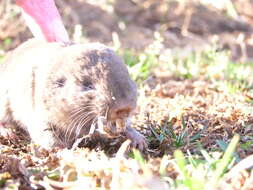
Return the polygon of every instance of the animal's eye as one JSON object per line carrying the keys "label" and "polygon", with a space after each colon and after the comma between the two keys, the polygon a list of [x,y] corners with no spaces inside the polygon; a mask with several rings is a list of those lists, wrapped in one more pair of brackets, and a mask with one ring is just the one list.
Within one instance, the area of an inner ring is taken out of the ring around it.
{"label": "animal's eye", "polygon": [[66,78],[60,78],[56,80],[55,83],[56,87],[60,88],[64,86],[66,81]]}
{"label": "animal's eye", "polygon": [[84,91],[86,91],[94,89],[94,87],[91,81],[89,80],[84,80],[82,83],[82,87]]}

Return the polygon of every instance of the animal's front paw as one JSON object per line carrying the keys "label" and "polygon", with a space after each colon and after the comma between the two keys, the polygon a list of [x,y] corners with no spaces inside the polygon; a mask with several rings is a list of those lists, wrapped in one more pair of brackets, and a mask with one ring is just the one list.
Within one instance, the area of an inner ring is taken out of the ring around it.
{"label": "animal's front paw", "polygon": [[18,142],[19,138],[15,133],[13,130],[14,130],[12,125],[11,125],[4,123],[0,122],[0,135],[9,140],[12,142]]}
{"label": "animal's front paw", "polygon": [[38,145],[43,148],[47,150],[52,150],[54,148],[61,147],[59,146],[58,145],[58,139],[56,138],[51,130],[42,130],[38,129],[37,131],[29,131],[29,133],[32,139],[33,143]]}
{"label": "animal's front paw", "polygon": [[134,129],[130,127],[127,127],[125,133],[127,138],[131,140],[131,146],[135,148],[137,148],[142,151],[147,148],[147,145],[146,140],[144,136]]}

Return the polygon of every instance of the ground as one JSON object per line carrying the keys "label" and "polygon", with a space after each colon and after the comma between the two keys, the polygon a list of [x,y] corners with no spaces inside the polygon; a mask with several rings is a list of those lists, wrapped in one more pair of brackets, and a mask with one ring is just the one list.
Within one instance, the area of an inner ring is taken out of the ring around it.
{"label": "ground", "polygon": [[[40,148],[20,138],[20,142],[12,142],[9,138],[0,137],[0,187],[8,189],[153,189],[252,189],[253,183],[252,165],[253,139],[253,97],[252,30],[252,14],[249,10],[253,5],[250,1],[228,1],[222,8],[216,8],[210,4],[205,4],[201,1],[187,1],[119,0],[115,1],[103,0],[96,1],[84,0],[73,1],[69,0],[60,1],[56,2],[60,9],[72,39],[77,42],[98,41],[111,46],[124,58],[133,79],[137,82],[139,91],[137,112],[134,116],[132,125],[146,137],[148,144],[148,149],[141,153],[135,150],[129,152],[129,142],[122,138],[109,140],[103,139],[93,143],[87,141],[80,148],[48,151]],[[24,24],[18,8],[8,0],[0,2],[0,16],[4,18],[0,22],[1,57],[31,36]]]}

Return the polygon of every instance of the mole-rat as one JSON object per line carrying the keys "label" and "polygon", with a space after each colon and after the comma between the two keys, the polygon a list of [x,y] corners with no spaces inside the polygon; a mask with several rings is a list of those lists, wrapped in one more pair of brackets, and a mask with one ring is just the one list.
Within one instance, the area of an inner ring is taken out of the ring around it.
{"label": "mole-rat", "polygon": [[106,46],[98,43],[80,44],[66,44],[58,42],[47,42],[34,39],[31,39],[21,45],[10,54],[4,63],[0,64],[0,123],[1,127],[7,129],[11,126],[19,127],[26,130],[34,142],[45,148],[62,147],[66,147],[70,148],[77,139],[88,134],[93,130],[96,130],[107,137],[112,137],[124,134],[131,140],[133,146],[143,150],[146,145],[145,138],[138,132],[127,124],[130,117],[136,106],[137,94],[136,84],[130,78],[127,68],[120,57],[112,50]]}

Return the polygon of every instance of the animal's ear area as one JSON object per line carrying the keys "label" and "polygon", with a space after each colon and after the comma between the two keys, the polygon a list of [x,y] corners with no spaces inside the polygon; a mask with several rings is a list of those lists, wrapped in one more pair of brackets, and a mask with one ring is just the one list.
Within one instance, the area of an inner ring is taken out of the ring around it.
{"label": "animal's ear area", "polygon": [[90,66],[96,66],[97,64],[100,60],[101,59],[99,54],[97,50],[91,50],[93,51],[88,51],[85,55],[86,61],[87,59],[87,64]]}
{"label": "animal's ear area", "polygon": [[75,57],[74,58],[74,63],[76,63],[75,67],[77,65],[81,66],[81,69],[84,70],[88,69],[92,66],[94,66],[92,59],[89,53],[83,53]]}
{"label": "animal's ear area", "polygon": [[59,78],[55,78],[57,79],[53,81],[55,82],[53,82],[55,87],[57,88],[61,88],[64,87],[67,79],[64,77],[57,77]]}

